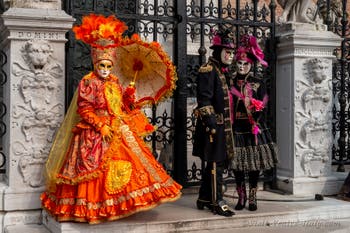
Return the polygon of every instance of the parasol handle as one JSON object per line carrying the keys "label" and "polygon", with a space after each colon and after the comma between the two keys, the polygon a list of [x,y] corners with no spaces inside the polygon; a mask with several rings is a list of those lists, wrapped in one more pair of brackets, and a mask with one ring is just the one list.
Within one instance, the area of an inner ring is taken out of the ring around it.
{"label": "parasol handle", "polygon": [[138,70],[136,70],[132,83],[131,81],[129,85],[134,87],[135,85],[136,77],[137,79]]}
{"label": "parasol handle", "polygon": [[135,72],[134,77],[132,82],[130,82],[130,85],[133,86],[135,85],[135,82],[139,71],[143,69],[143,65],[144,65],[142,61],[138,59],[134,59],[134,63],[132,68]]}

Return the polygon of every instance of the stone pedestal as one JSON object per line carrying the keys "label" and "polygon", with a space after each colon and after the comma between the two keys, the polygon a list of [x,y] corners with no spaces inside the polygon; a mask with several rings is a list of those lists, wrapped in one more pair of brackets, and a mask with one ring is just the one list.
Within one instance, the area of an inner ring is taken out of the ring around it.
{"label": "stone pedestal", "polygon": [[65,34],[72,26],[73,18],[60,9],[9,8],[1,17],[1,37],[0,48],[6,54],[7,60],[3,70],[6,74],[7,80],[3,87],[3,101],[6,106],[6,113],[4,120],[7,127],[6,133],[3,137],[3,151],[7,160],[5,177],[0,185],[1,199],[0,203],[4,203],[0,207],[3,215],[2,230],[7,226],[19,224],[41,223],[41,210],[40,195],[45,187],[43,175],[43,167],[46,161],[54,135],[64,116],[65,84]]}
{"label": "stone pedestal", "polygon": [[277,46],[277,52],[276,115],[277,141],[280,151],[280,160],[277,171],[278,181],[278,188],[297,195],[313,195],[317,193],[327,195],[337,193],[343,180],[339,175],[331,171],[332,121],[332,64],[335,60],[333,50],[341,45],[341,39],[336,35],[326,30],[326,25],[321,25],[294,23],[289,23],[280,27],[278,32],[279,42]]}

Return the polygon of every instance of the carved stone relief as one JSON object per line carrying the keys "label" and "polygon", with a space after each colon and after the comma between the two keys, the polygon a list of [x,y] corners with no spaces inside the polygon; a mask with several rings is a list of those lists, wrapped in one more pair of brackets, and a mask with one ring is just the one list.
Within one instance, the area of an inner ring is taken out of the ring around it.
{"label": "carved stone relief", "polygon": [[22,48],[21,51],[24,63],[18,62],[14,62],[13,67],[13,74],[16,76],[21,77],[20,91],[24,98],[25,103],[29,103],[34,110],[41,109],[49,103],[53,95],[60,91],[62,87],[58,86],[56,80],[62,77],[63,73],[62,65],[53,59],[52,54],[53,50],[48,42],[44,40],[37,40],[35,43],[34,40],[28,40]]}
{"label": "carved stone relief", "polygon": [[304,75],[305,79],[299,80],[296,82],[297,98],[301,107],[296,110],[297,117],[296,122],[297,128],[300,133],[300,136],[297,140],[297,147],[299,150],[299,157],[301,165],[306,175],[312,177],[316,177],[322,175],[325,171],[325,167],[326,163],[329,159],[330,141],[330,126],[329,124],[331,117],[329,106],[331,101],[331,80],[327,76],[327,70],[330,68],[325,59],[314,58],[307,60],[304,64]]}
{"label": "carved stone relief", "polygon": [[24,183],[28,184],[31,187],[36,188],[34,187],[39,187],[45,184],[43,173],[44,168],[46,159],[40,158],[42,159],[38,159],[30,157],[22,157],[19,161],[19,168],[23,178]]}
{"label": "carved stone relief", "polygon": [[37,187],[43,184],[42,176],[41,172],[47,157],[54,134],[60,123],[63,113],[63,104],[57,102],[57,97],[62,90],[63,69],[61,64],[52,57],[53,51],[51,45],[45,40],[29,40],[23,46],[21,50],[22,60],[20,59],[14,63],[12,68],[14,76],[18,79],[17,84],[13,84],[13,91],[18,92],[22,98],[22,104],[20,100],[15,101],[12,113],[13,118],[17,121],[17,125],[21,130],[24,140],[15,141],[13,148],[15,155],[20,156],[18,163],[19,169],[23,177],[23,182],[33,187]]}

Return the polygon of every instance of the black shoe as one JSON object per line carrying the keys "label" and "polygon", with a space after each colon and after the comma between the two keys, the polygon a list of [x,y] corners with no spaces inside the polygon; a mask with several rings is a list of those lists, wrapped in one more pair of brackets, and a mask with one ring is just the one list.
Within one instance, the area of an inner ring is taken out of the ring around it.
{"label": "black shoe", "polygon": [[249,203],[248,209],[251,211],[256,211],[257,209],[257,204],[253,203]]}
{"label": "black shoe", "polygon": [[247,199],[246,198],[242,200],[239,198],[237,203],[235,207],[235,210],[242,210],[246,207],[245,206]]}
{"label": "black shoe", "polygon": [[235,214],[233,210],[228,206],[224,200],[219,201],[215,206],[214,204],[214,208],[213,210],[214,214],[216,214],[227,217],[230,217]]}
{"label": "black shoe", "polygon": [[204,200],[200,199],[198,199],[196,203],[197,207],[197,209],[202,210],[206,207],[210,210],[214,209],[213,208],[213,206],[211,202],[211,201]]}
{"label": "black shoe", "polygon": [[251,211],[256,211],[257,209],[257,197],[256,199],[257,188],[251,188],[249,192],[249,204],[248,209]]}

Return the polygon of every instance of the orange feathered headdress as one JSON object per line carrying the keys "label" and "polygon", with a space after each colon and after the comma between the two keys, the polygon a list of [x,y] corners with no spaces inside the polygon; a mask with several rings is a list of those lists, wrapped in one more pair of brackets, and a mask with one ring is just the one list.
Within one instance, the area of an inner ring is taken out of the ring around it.
{"label": "orange feathered headdress", "polygon": [[127,29],[126,24],[118,19],[113,15],[106,17],[102,15],[91,14],[86,16],[83,16],[81,25],[73,27],[76,39],[80,40],[90,45],[92,50],[92,59],[94,64],[99,61],[106,59],[111,61],[115,64],[115,47],[119,45],[122,40],[122,35]]}

